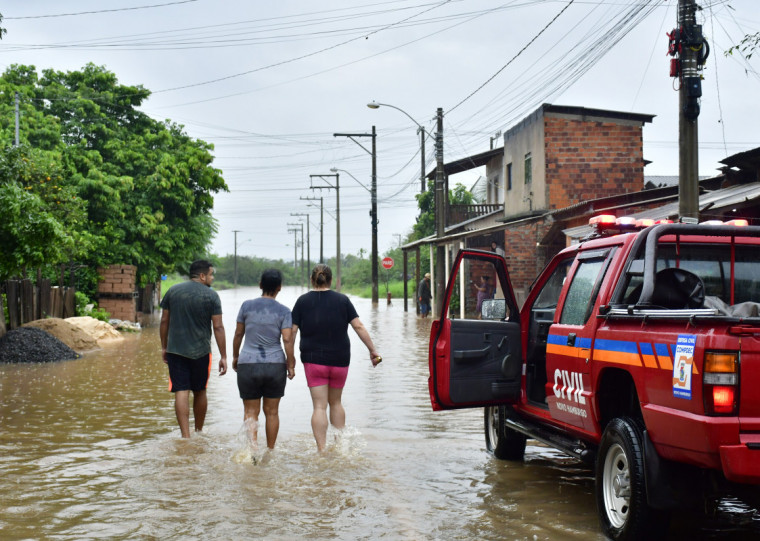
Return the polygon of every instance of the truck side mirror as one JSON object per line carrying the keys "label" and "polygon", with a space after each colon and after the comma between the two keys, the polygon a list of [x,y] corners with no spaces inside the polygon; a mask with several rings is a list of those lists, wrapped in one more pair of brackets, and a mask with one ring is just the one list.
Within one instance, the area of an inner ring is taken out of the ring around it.
{"label": "truck side mirror", "polygon": [[507,315],[506,312],[506,299],[486,299],[482,301],[481,308],[481,320],[505,320]]}

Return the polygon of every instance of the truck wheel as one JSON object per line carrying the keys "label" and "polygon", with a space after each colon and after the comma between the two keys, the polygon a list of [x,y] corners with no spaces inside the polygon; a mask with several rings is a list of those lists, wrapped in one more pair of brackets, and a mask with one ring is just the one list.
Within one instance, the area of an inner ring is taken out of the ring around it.
{"label": "truck wheel", "polygon": [[526,445],[526,436],[512,429],[505,427],[504,420],[506,415],[504,406],[490,406],[484,408],[484,425],[487,450],[497,458],[503,460],[509,460],[518,461],[523,459]]}
{"label": "truck wheel", "polygon": [[608,538],[616,541],[646,539],[656,539],[665,535],[668,525],[668,514],[649,507],[646,494],[643,437],[640,427],[632,418],[614,418],[607,426],[602,437],[596,464],[596,496],[598,512],[603,532]]}

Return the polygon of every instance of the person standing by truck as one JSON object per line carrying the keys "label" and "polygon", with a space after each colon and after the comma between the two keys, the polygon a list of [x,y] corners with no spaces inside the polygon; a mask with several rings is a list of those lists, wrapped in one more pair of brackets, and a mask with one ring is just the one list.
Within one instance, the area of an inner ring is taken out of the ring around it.
{"label": "person standing by truck", "polygon": [[419,283],[418,286],[417,294],[421,317],[426,318],[430,312],[431,308],[431,301],[432,297],[430,284],[431,274],[426,272],[423,278]]}
{"label": "person standing by truck", "polygon": [[168,365],[170,379],[169,390],[175,394],[175,412],[183,438],[189,438],[189,395],[193,392],[193,409],[195,432],[202,431],[207,409],[206,389],[211,369],[211,354],[210,341],[212,328],[220,354],[219,375],[223,375],[227,372],[225,330],[223,325],[221,302],[217,293],[210,288],[214,278],[214,268],[208,260],[197,260],[190,265],[188,281],[172,286],[166,293],[161,303],[162,313],[160,325],[160,335],[163,362]]}

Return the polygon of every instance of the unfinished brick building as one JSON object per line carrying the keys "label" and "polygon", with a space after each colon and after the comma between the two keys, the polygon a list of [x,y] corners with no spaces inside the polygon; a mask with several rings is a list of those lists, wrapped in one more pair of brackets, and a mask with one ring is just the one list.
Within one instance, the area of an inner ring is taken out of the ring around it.
{"label": "unfinished brick building", "polygon": [[99,268],[98,273],[101,279],[98,284],[98,301],[99,307],[109,312],[112,318],[134,322],[137,321],[137,316],[135,295],[136,267],[132,265],[111,265],[104,268]]}

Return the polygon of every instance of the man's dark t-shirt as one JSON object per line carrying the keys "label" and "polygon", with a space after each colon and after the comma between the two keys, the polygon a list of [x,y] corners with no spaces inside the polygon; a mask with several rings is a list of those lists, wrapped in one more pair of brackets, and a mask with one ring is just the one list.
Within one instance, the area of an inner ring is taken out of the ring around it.
{"label": "man's dark t-shirt", "polygon": [[190,280],[172,286],[165,294],[160,305],[162,309],[169,310],[170,321],[168,335],[167,352],[193,359],[199,358],[210,353],[211,349],[212,316],[222,314],[221,302],[217,293],[207,286],[195,281]]}
{"label": "man's dark t-shirt", "polygon": [[348,297],[340,293],[330,290],[324,291],[311,291],[299,297],[292,311],[292,318],[293,324],[298,326],[301,334],[300,341],[301,362],[332,366],[348,366],[350,361],[350,343],[347,330],[350,322],[359,316]]}

